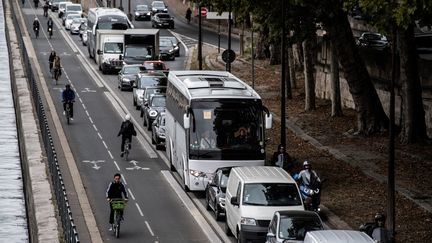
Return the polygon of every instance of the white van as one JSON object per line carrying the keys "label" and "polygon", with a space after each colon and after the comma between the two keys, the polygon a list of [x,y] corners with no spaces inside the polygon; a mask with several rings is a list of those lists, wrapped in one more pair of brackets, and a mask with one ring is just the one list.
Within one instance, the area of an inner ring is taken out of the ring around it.
{"label": "white van", "polygon": [[65,15],[69,13],[70,12],[75,12],[79,14],[80,15],[82,15],[83,12],[81,4],[77,4],[71,3],[65,6]]}
{"label": "white van", "polygon": [[247,166],[245,167],[236,167],[232,169],[228,180],[226,192],[226,233],[229,234],[233,233],[239,240],[239,242],[246,242],[247,240],[258,241],[265,241],[270,221],[273,216],[275,211],[286,210],[304,210],[304,207],[297,184],[289,174],[281,168],[277,167],[261,166]]}
{"label": "white van", "polygon": [[307,232],[303,243],[348,243],[346,242],[353,243],[374,243],[375,241],[363,232],[351,230],[320,230],[316,231],[311,231]]}

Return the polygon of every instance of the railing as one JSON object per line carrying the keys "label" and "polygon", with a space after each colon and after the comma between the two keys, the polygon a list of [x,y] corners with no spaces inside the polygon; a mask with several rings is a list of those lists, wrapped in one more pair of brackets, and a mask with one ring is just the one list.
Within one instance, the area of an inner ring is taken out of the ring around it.
{"label": "railing", "polygon": [[[59,165],[53,141],[48,124],[48,122],[40,94],[37,85],[37,81],[33,73],[32,65],[28,56],[27,51],[22,38],[22,34],[19,23],[15,16],[19,16],[15,14],[13,18],[14,25],[17,31],[18,40],[23,60],[23,64],[27,77],[28,83],[30,87],[35,108],[38,117],[41,135],[42,136],[50,172],[52,185],[56,200],[63,230],[64,242],[71,243],[79,243],[79,239],[75,224],[72,215],[65,187]],[[10,1],[13,11],[16,12],[15,5]]]}

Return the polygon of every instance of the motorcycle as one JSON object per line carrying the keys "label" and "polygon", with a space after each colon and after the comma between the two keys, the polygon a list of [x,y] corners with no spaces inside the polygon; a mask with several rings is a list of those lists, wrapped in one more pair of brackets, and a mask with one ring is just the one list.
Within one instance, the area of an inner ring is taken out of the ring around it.
{"label": "motorcycle", "polygon": [[39,34],[39,28],[37,27],[35,27],[34,30],[36,38],[38,38]]}
{"label": "motorcycle", "polygon": [[300,185],[300,189],[302,197],[304,202],[305,208],[306,210],[318,212],[320,211],[320,206],[319,208],[320,203],[321,189],[321,183],[317,182],[312,185],[307,186],[303,184]]}
{"label": "motorcycle", "polygon": [[48,27],[49,38],[51,39],[51,38],[53,34],[53,32],[52,27]]}

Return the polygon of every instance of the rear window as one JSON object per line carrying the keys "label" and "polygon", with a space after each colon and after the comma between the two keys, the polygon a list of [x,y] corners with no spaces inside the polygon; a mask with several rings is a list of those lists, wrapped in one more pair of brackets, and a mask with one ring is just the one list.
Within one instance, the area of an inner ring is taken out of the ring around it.
{"label": "rear window", "polygon": [[66,5],[66,10],[69,11],[82,11],[82,9],[80,5]]}
{"label": "rear window", "polygon": [[301,199],[297,189],[296,184],[290,183],[250,183],[244,185],[242,205],[270,206],[298,206],[302,205]]}

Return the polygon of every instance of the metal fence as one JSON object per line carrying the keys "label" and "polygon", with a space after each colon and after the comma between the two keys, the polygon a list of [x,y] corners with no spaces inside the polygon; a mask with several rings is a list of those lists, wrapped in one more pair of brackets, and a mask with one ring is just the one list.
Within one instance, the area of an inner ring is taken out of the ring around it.
{"label": "metal fence", "polygon": [[[13,18],[14,25],[17,31],[17,37],[23,59],[23,65],[27,75],[27,79],[31,90],[34,106],[35,106],[39,122],[40,129],[47,157],[52,184],[57,204],[63,230],[64,242],[71,243],[78,243],[79,241],[78,233],[73,219],[66,191],[59,165],[53,141],[44,108],[37,84],[37,81],[33,73],[32,65],[28,56],[26,48],[23,41],[21,29],[15,14]],[[16,12],[16,6],[10,1],[13,11]]]}

